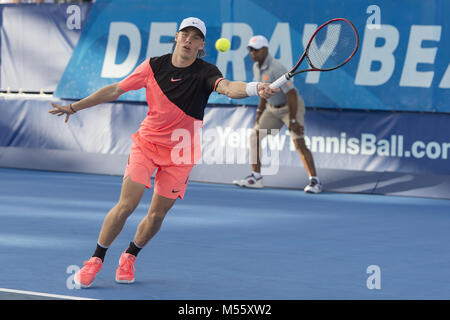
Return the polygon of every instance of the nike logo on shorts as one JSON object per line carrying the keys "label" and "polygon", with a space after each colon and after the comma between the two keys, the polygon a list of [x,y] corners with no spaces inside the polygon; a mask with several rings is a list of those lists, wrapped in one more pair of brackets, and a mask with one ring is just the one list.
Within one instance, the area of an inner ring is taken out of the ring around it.
{"label": "nike logo on shorts", "polygon": [[178,193],[180,191],[178,190],[179,191],[174,190],[172,190],[172,193]]}
{"label": "nike logo on shorts", "polygon": [[175,82],[183,80],[181,78],[177,79],[171,78],[171,82]]}

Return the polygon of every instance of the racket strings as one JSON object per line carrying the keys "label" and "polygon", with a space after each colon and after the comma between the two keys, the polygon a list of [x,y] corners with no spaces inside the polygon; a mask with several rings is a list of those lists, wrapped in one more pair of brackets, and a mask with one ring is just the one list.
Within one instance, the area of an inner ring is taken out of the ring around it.
{"label": "racket strings", "polygon": [[357,37],[353,29],[349,23],[340,20],[329,23],[319,30],[317,32],[311,42],[307,52],[306,58],[311,67],[324,70],[335,68],[346,62],[346,61],[352,54],[357,45]]}

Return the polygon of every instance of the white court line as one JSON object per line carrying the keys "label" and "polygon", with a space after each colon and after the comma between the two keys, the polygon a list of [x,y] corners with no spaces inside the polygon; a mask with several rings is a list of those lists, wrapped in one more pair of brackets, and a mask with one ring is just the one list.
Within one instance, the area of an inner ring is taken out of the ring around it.
{"label": "white court line", "polygon": [[68,299],[71,300],[98,300],[96,299],[87,298],[81,297],[69,296],[52,294],[44,293],[29,291],[18,290],[12,289],[0,288],[0,292],[12,293],[17,294],[28,295],[45,297],[50,298]]}

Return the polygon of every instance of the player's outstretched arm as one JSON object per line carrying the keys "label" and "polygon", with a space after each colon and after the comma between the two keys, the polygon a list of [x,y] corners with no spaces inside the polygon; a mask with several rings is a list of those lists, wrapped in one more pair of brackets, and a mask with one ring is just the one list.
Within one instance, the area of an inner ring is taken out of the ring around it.
{"label": "player's outstretched arm", "polygon": [[73,103],[69,105],[58,105],[52,102],[53,109],[49,111],[49,113],[57,116],[66,115],[65,122],[68,122],[70,116],[78,111],[91,107],[95,106],[99,104],[115,100],[119,96],[125,92],[120,88],[119,83],[115,83],[104,87],[98,90],[89,96],[79,101]]}
{"label": "player's outstretched arm", "polygon": [[257,82],[248,83],[240,81],[230,81],[226,79],[222,79],[218,84],[216,90],[218,93],[223,94],[231,98],[236,99],[245,98],[250,96],[254,96],[258,95],[262,98],[267,99],[280,90],[279,88],[275,89],[269,89],[270,83],[265,83]]}

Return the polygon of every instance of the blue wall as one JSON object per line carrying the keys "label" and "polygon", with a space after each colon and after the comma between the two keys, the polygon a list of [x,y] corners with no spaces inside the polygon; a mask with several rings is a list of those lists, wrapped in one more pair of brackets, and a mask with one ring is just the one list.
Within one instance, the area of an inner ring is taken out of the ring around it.
{"label": "blue wall", "polygon": [[[450,112],[450,71],[448,58],[450,54],[449,27],[447,16],[450,11],[450,2],[443,0],[416,0],[378,1],[375,8],[372,0],[332,0],[314,1],[266,0],[254,1],[246,0],[234,1],[214,0],[206,2],[199,0],[182,1],[176,0],[136,0],[132,2],[123,0],[111,1],[100,0],[95,4],[77,47],[56,91],[56,95],[63,98],[81,98],[103,86],[120,80],[132,71],[135,66],[149,56],[160,55],[171,51],[173,37],[181,20],[188,16],[197,16],[204,20],[208,28],[206,44],[206,60],[217,65],[228,79],[250,81],[253,77],[251,68],[252,62],[245,49],[248,39],[255,34],[262,34],[269,39],[271,53],[288,67],[294,65],[303,50],[302,40],[318,25],[333,17],[346,17],[354,23],[360,34],[360,50],[351,62],[342,68],[333,72],[318,74],[301,75],[295,79],[295,84],[303,96],[307,105],[311,107],[415,111]],[[233,41],[230,52],[219,54],[214,48],[214,41],[220,37],[228,37]],[[214,94],[209,103],[220,103],[255,104],[257,100],[236,101]],[[144,92],[140,91],[122,96],[124,100],[145,100]]]}
{"label": "blue wall", "polygon": [[[46,82],[57,73],[62,75],[56,94],[65,99],[81,99],[106,84],[118,81],[130,73],[135,66],[147,57],[170,52],[173,45],[171,41],[179,23],[185,16],[200,16],[208,25],[206,59],[218,65],[229,79],[252,81],[251,62],[245,49],[246,39],[255,34],[264,34],[270,41],[273,54],[286,64],[293,63],[302,50],[301,39],[313,26],[335,16],[346,16],[356,24],[361,36],[361,49],[356,57],[341,70],[314,76],[297,76],[295,83],[309,107],[306,116],[306,138],[325,183],[327,170],[352,171],[369,176],[366,180],[376,185],[383,179],[373,173],[412,175],[421,184],[418,194],[424,194],[424,178],[439,177],[425,183],[429,194],[436,194],[437,189],[447,197],[449,188],[450,124],[449,70],[448,23],[444,24],[443,15],[449,11],[450,2],[427,1],[427,7],[420,1],[387,1],[379,3],[381,28],[366,27],[373,14],[367,12],[370,2],[346,0],[344,6],[338,1],[324,1],[321,5],[305,1],[300,11],[288,1],[271,8],[268,1],[214,1],[206,5],[195,0],[187,2],[172,1],[114,2],[98,1],[93,8],[81,6],[82,34],[74,51],[70,39],[76,39],[77,30],[66,30],[65,23],[71,14],[47,5],[1,6],[4,24],[1,30],[2,50],[14,53],[2,56],[2,79],[9,81],[12,70],[25,91],[30,88],[30,79],[39,84]],[[125,101],[109,104],[78,114],[68,124],[47,114],[53,97],[0,96],[0,165],[55,169],[55,163],[46,160],[59,155],[59,168],[84,172],[121,173],[131,142],[129,137],[145,116],[147,108],[145,102],[131,103],[130,100],[143,100],[142,92],[125,95]],[[237,136],[241,144],[247,144],[246,134],[253,124],[254,108],[230,107],[229,103],[254,104],[255,99],[233,101],[213,94],[205,118],[205,130],[228,142],[227,150],[234,151]],[[284,173],[271,176],[272,186],[299,187],[305,171],[297,170],[301,163],[284,127],[275,140],[267,143],[279,153],[280,168]],[[229,166],[211,165],[207,163],[210,145],[204,144],[205,156],[199,181],[210,181],[221,171],[227,179],[214,182],[227,182],[231,176],[239,177],[248,171],[249,163]],[[14,50],[21,47],[14,40],[26,39],[37,33],[42,37],[47,31],[52,45],[26,47],[19,53]],[[213,47],[216,39],[223,36],[232,38],[231,52],[218,54]],[[42,71],[42,56],[56,58],[63,67],[51,64],[52,69]],[[22,17],[28,26],[27,31],[15,27],[12,14],[5,18],[5,11]],[[62,64],[61,54],[54,55],[55,48],[67,49],[70,62]],[[51,7],[56,16],[44,14]],[[361,109],[339,111],[334,109]],[[215,107],[223,102],[224,108]],[[393,112],[389,110],[419,112]],[[421,86],[428,81],[429,87]],[[351,186],[359,185],[352,180]]]}

